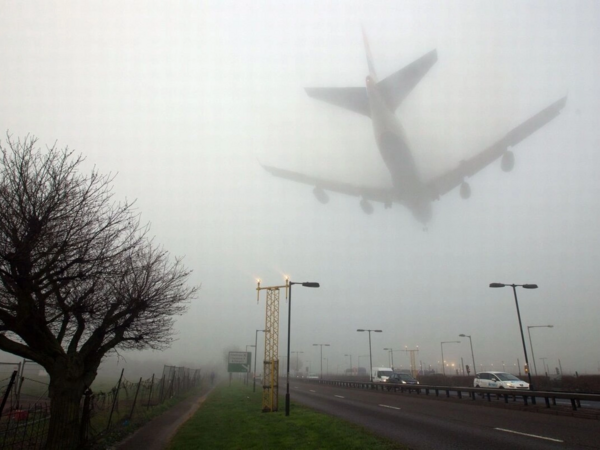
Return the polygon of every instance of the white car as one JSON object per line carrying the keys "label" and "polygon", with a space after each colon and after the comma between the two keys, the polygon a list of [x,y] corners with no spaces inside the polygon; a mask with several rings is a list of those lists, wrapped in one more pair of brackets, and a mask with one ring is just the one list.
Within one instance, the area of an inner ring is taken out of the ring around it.
{"label": "white car", "polygon": [[524,390],[529,389],[529,384],[513,375],[505,372],[499,372],[492,371],[488,372],[483,372],[476,374],[474,381],[474,387],[481,388],[517,389],[522,389]]}

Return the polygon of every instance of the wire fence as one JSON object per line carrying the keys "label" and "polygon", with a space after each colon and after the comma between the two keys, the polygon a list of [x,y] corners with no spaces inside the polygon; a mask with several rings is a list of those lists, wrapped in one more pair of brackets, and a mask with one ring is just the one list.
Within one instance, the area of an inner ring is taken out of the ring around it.
{"label": "wire fence", "polygon": [[[149,379],[129,380],[125,378],[123,369],[116,385],[106,392],[87,390],[82,398],[77,419],[78,433],[71,433],[73,443],[65,443],[66,447],[77,448],[92,447],[95,443],[109,435],[120,433],[136,421],[142,422],[153,408],[163,404],[173,397],[184,394],[201,383],[201,371],[182,367],[164,366],[160,379],[153,374]],[[15,367],[11,375],[0,379],[0,394],[2,399],[0,406],[0,449],[41,449],[46,445],[50,421],[50,402],[47,397],[48,383],[22,376],[24,366]],[[23,383],[40,384],[35,394],[22,395]],[[70,428],[74,423],[69,423]]]}

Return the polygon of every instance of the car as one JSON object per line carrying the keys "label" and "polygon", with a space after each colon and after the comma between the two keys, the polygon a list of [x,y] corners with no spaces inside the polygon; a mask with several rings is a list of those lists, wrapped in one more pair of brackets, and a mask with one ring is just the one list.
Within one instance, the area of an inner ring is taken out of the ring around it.
{"label": "car", "polygon": [[314,373],[309,373],[309,376],[308,374],[307,379],[318,379],[320,378],[318,374]]}
{"label": "car", "polygon": [[529,384],[513,375],[505,372],[490,371],[486,372],[477,373],[473,383],[474,387],[481,388],[515,389],[522,389],[524,390],[529,389]]}
{"label": "car", "polygon": [[410,385],[419,384],[419,381],[414,378],[409,374],[405,373],[394,373],[388,378],[387,383],[406,384],[412,384]]}

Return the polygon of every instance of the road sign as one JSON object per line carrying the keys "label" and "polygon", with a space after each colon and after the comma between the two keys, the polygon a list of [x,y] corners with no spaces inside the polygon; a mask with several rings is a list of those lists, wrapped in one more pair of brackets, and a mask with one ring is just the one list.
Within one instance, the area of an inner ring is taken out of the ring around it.
{"label": "road sign", "polygon": [[251,352],[237,352],[233,351],[229,352],[228,363],[228,372],[231,373],[233,372],[238,373],[246,373],[250,371],[251,364],[252,354]]}

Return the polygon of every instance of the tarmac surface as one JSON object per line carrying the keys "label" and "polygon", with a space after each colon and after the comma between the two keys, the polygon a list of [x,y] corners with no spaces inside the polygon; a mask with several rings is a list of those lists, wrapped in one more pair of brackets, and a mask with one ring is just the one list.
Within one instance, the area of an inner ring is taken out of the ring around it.
{"label": "tarmac surface", "polygon": [[149,422],[147,423],[122,441],[115,445],[112,449],[117,450],[144,449],[142,450],[161,450],[165,449],[181,425],[191,418],[210,393],[212,390],[212,386],[206,391],[204,391],[199,394],[185,399]]}

